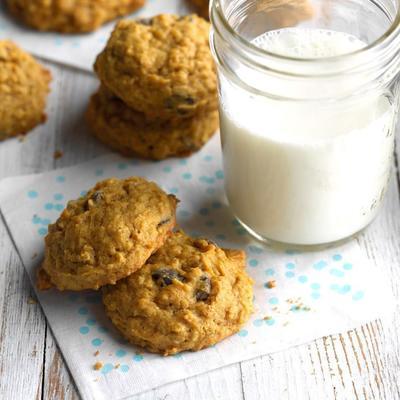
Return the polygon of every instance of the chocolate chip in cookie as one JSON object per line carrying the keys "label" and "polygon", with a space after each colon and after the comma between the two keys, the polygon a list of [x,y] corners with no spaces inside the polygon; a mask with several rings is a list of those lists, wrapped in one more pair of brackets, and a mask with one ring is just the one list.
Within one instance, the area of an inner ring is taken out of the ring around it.
{"label": "chocolate chip in cookie", "polygon": [[152,278],[161,288],[164,287],[168,286],[172,284],[174,280],[177,280],[182,282],[186,279],[176,271],[172,269],[164,268],[153,271]]}

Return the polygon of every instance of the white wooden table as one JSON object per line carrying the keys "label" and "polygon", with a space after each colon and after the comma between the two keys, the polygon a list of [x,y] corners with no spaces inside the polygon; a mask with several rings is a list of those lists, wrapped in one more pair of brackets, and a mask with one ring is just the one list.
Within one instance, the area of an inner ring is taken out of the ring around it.
{"label": "white wooden table", "polygon": [[[398,307],[392,323],[372,322],[352,331],[338,335],[326,337],[306,345],[231,366],[200,376],[171,384],[133,398],[137,400],[211,400],[215,399],[234,400],[247,400],[266,399],[270,400],[335,399],[377,399],[400,400],[400,346],[399,341],[400,315]],[[10,239],[3,221],[0,221],[0,400],[63,400],[80,398],[44,317],[39,304],[33,302],[34,295],[26,274]],[[25,141],[11,140],[0,143],[0,178],[49,170],[78,163],[106,153],[107,149],[89,135],[85,126],[83,115],[89,96],[97,87],[97,82],[90,74],[46,63],[53,72],[54,80],[48,108],[49,121],[27,137]],[[398,155],[394,175],[385,206],[378,218],[359,239],[367,255],[390,278],[395,295],[399,300],[400,276],[400,208]],[[63,151],[63,157],[55,160],[54,153],[57,149]]]}

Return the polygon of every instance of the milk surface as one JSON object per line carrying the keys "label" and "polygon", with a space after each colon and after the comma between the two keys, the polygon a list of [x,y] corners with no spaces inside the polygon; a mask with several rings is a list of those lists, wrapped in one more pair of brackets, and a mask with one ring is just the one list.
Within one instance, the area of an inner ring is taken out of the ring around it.
{"label": "milk surface", "polygon": [[[384,196],[390,175],[394,142],[394,133],[395,108],[389,96],[375,92],[351,101],[323,102],[301,102],[281,101],[255,95],[229,83],[223,76],[221,80],[221,130],[227,195],[234,213],[243,223],[261,237],[287,243],[307,245],[333,242],[349,236],[364,228],[374,217]],[[338,32],[297,28],[290,28],[265,34],[253,40],[256,45],[272,52],[288,56],[311,58],[326,57],[349,53],[366,45],[353,36]],[[310,90],[315,90],[314,84]]]}

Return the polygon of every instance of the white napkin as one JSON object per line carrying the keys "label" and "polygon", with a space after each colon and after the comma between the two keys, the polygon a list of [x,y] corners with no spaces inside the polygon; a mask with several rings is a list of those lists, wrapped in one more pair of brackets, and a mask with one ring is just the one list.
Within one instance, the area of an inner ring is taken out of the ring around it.
{"label": "white napkin", "polygon": [[[92,33],[80,35],[39,32],[23,25],[10,16],[6,9],[6,5],[0,5],[0,39],[8,38],[13,40],[26,50],[35,55],[48,60],[68,65],[89,71],[93,70],[93,64],[97,55],[103,49],[113,28],[115,21],[109,23]],[[150,17],[158,14],[167,13],[182,15],[194,12],[190,5],[189,0],[147,0],[146,5],[135,13],[132,14],[128,17],[135,18]]]}
{"label": "white napkin", "polygon": [[[307,342],[322,336],[349,330],[363,323],[383,316],[392,309],[392,299],[389,288],[379,271],[371,265],[355,241],[344,246],[320,252],[300,253],[288,249],[281,252],[272,251],[253,241],[233,217],[224,198],[219,138],[215,137],[201,152],[188,159],[173,159],[160,162],[149,162],[125,159],[117,155],[105,156],[81,165],[36,175],[6,179],[0,182],[0,204],[2,212],[22,260],[32,280],[43,255],[43,239],[47,231],[47,225],[56,219],[68,200],[77,197],[97,181],[112,176],[123,177],[138,175],[158,182],[166,191],[176,194],[181,201],[177,212],[178,222],[188,234],[206,236],[222,246],[243,248],[247,251],[249,272],[255,281],[255,312],[248,324],[238,333],[215,346],[199,352],[166,357],[147,353],[126,343],[113,328],[104,313],[99,294],[95,292],[73,293],[61,293],[54,290],[38,294],[43,309],[83,399],[121,399],[166,384],[230,364]],[[98,361],[104,365],[100,371],[93,370],[93,365]],[[275,287],[269,288],[271,280]]]}

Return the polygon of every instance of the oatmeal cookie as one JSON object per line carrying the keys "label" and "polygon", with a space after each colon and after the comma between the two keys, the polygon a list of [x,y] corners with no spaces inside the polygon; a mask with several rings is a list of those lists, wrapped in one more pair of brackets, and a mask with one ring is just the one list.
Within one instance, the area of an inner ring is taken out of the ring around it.
{"label": "oatmeal cookie", "polygon": [[89,125],[93,134],[105,144],[127,156],[132,156],[136,155],[145,158],[159,160],[175,156],[187,156],[201,148],[210,138],[218,128],[218,110],[204,110],[192,117],[183,119],[148,119],[143,113],[132,110],[105,88],[101,87],[97,93],[92,96],[86,116]]}
{"label": "oatmeal cookie", "polygon": [[173,15],[160,15],[150,19],[134,20],[124,20],[117,24],[104,50],[97,58],[95,65],[95,70],[101,81],[130,107],[151,117],[191,116],[197,113],[201,108],[217,109],[217,88],[215,67],[209,47],[209,23],[203,19],[194,15],[180,17]]}
{"label": "oatmeal cookie", "polygon": [[95,30],[103,24],[120,16],[126,15],[136,10],[144,5],[145,0],[7,0],[7,2],[10,12],[18,19],[27,25],[41,31],[55,31],[65,33],[80,33],[89,32]]}
{"label": "oatmeal cookie", "polygon": [[0,40],[0,140],[21,134],[25,134],[33,128],[46,120],[45,109],[51,78],[50,72],[38,63],[35,59],[15,45],[13,42],[6,40]]}
{"label": "oatmeal cookie", "polygon": [[214,244],[204,239],[193,239],[178,231],[170,237],[166,242],[147,262],[140,270],[120,281],[114,286],[103,287],[103,302],[107,313],[113,323],[127,340],[152,352],[168,355],[188,350],[196,351],[212,345],[237,332],[248,319],[253,309],[252,302],[253,294],[252,281],[245,271],[245,255],[242,251],[220,249]]}
{"label": "oatmeal cookie", "polygon": [[45,239],[45,257],[42,267],[44,271],[39,272],[38,287],[47,287],[50,282],[60,290],[75,290],[96,289],[107,284],[114,284],[120,279],[129,275],[141,267],[146,261],[164,242],[175,225],[175,212],[177,201],[173,195],[167,195],[156,184],[139,177],[132,177],[124,180],[110,179],[98,183],[86,195],[75,201],[70,201],[58,220],[49,227],[49,232]]}

